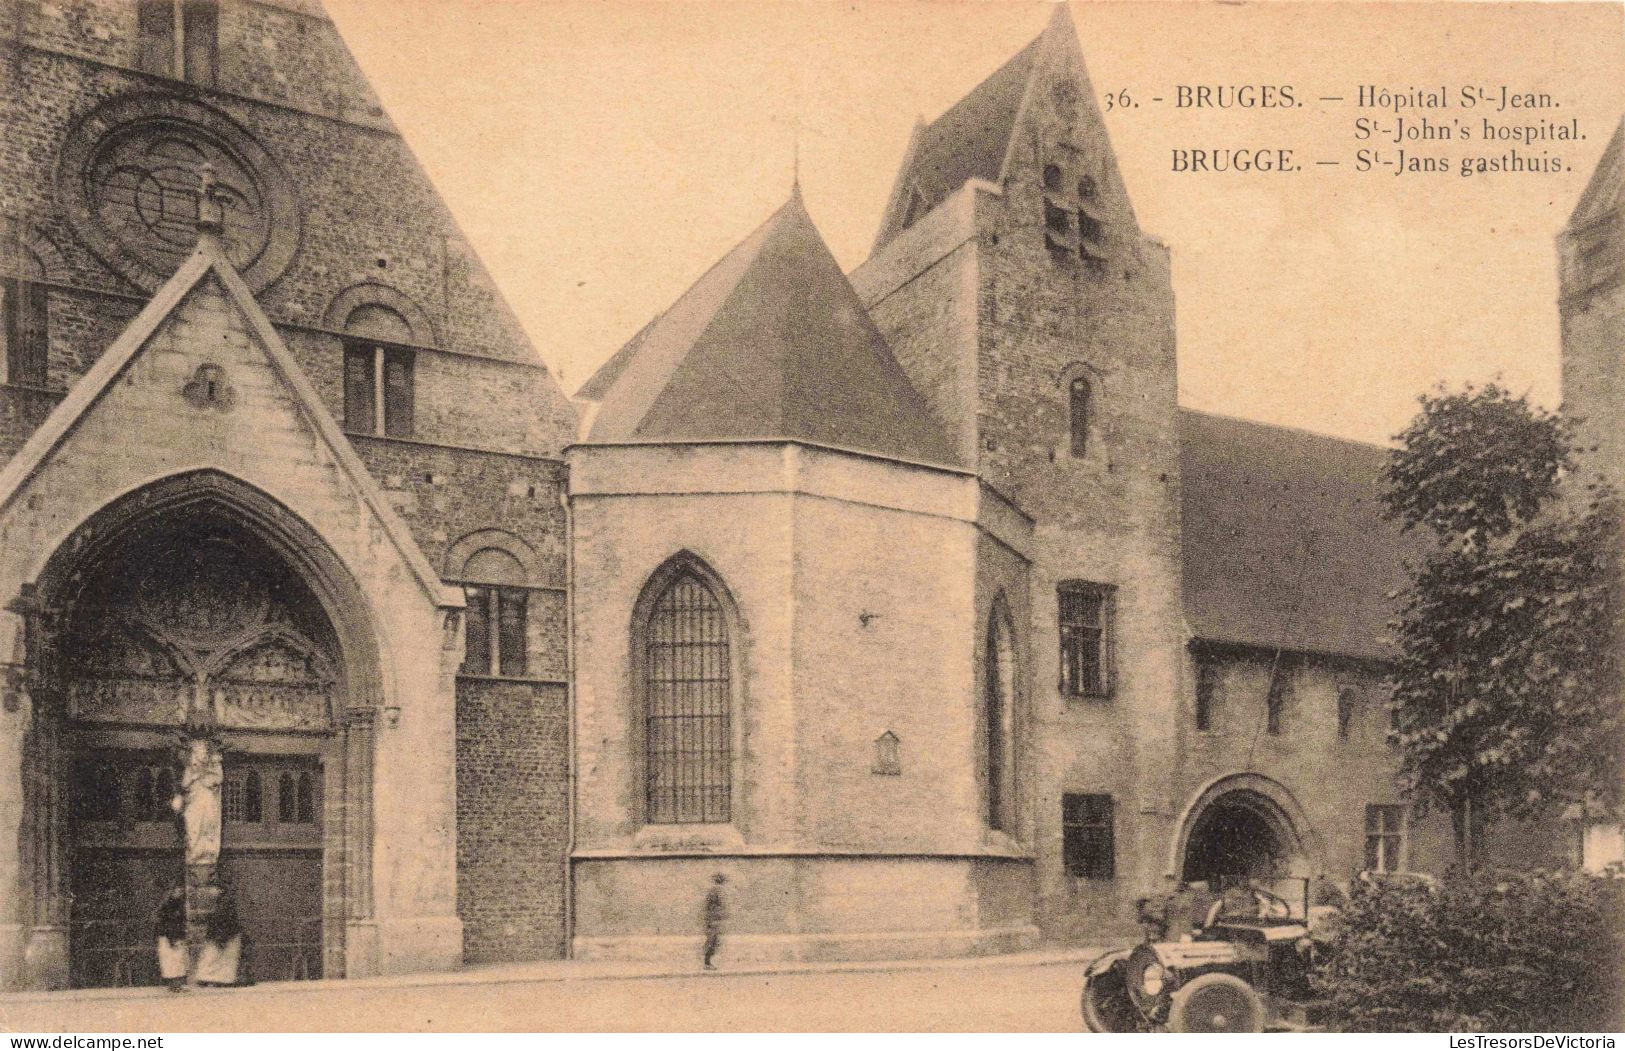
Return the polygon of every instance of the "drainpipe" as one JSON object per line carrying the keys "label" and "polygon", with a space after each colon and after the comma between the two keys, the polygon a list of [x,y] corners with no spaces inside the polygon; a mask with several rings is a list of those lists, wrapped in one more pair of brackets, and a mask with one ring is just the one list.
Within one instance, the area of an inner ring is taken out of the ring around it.
{"label": "drainpipe", "polygon": [[566,555],[566,628],[567,776],[567,838],[563,866],[564,958],[573,959],[574,911],[573,874],[573,855],[576,833],[576,795],[577,773],[576,738],[575,619],[576,586],[573,541],[573,519],[571,497],[569,490],[569,465],[566,460],[560,501],[564,510]]}

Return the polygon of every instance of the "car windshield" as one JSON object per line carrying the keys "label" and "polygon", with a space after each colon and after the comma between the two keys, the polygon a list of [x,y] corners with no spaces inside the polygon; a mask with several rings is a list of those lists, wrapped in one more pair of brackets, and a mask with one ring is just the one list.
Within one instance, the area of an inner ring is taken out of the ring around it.
{"label": "car windshield", "polygon": [[1297,877],[1252,877],[1230,876],[1220,878],[1221,905],[1218,916],[1226,920],[1305,920],[1307,916],[1308,880]]}

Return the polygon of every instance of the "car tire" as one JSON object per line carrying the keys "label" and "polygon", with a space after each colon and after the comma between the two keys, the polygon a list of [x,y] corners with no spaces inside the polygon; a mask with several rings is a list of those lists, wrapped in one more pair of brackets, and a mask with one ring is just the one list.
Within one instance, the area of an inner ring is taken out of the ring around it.
{"label": "car tire", "polygon": [[1221,972],[1212,972],[1197,977],[1173,993],[1168,1020],[1168,1030],[1177,1033],[1262,1032],[1265,1020],[1265,1009],[1261,998],[1247,982],[1237,976]]}
{"label": "car tire", "polygon": [[1117,1033],[1137,1031],[1140,1027],[1134,1024],[1138,1016],[1127,994],[1123,981],[1123,972],[1121,966],[1114,966],[1099,973],[1086,978],[1081,995],[1081,1013],[1086,1030],[1095,1033]]}

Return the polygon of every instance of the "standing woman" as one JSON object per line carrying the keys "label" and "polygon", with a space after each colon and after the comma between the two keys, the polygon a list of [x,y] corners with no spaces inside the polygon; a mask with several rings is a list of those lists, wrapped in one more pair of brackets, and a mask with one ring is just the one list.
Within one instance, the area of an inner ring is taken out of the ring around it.
{"label": "standing woman", "polygon": [[243,945],[243,933],[234,896],[229,889],[214,882],[215,906],[205,926],[206,937],[200,952],[196,977],[199,986],[230,986],[238,984]]}
{"label": "standing woman", "polygon": [[157,908],[155,929],[159,974],[171,993],[185,992],[188,966],[188,956],[185,896],[184,886],[176,885],[166,896]]}

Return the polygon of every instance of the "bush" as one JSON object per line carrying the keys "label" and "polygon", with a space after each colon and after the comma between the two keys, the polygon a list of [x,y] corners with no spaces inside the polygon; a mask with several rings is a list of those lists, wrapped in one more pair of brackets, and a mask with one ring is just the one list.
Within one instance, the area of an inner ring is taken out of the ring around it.
{"label": "bush", "polygon": [[1600,877],[1572,871],[1484,871],[1450,876],[1434,887],[1420,882],[1357,884],[1345,916],[1346,923],[1314,978],[1317,991],[1330,1002],[1330,1027],[1347,1031],[1442,1032],[1617,1032],[1622,1020],[1621,997],[1625,984],[1625,879]]}

